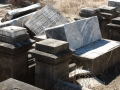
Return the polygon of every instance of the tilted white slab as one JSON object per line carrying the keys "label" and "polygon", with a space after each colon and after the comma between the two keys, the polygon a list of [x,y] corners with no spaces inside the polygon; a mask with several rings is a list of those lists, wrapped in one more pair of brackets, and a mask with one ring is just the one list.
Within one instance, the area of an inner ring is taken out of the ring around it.
{"label": "tilted white slab", "polygon": [[117,11],[119,11],[120,13],[120,0],[108,0],[108,6],[116,7]]}
{"label": "tilted white slab", "polygon": [[14,38],[15,37],[21,35],[28,33],[27,32],[26,28],[24,28],[16,26],[10,26],[6,27],[0,28],[0,34],[6,36]]}
{"label": "tilted white slab", "polygon": [[99,26],[98,19],[95,15],[94,17],[87,18],[74,22],[69,23],[55,27],[49,28],[46,29],[46,36],[49,38],[53,38],[61,40],[65,40],[69,42],[69,48],[76,49],[81,47],[85,45],[87,45],[102,38]]}

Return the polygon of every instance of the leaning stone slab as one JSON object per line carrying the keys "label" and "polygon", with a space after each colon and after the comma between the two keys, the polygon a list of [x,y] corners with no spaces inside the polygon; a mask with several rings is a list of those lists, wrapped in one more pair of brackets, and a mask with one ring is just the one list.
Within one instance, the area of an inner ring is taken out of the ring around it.
{"label": "leaning stone slab", "polygon": [[38,4],[34,4],[30,6],[23,8],[21,8],[9,11],[5,16],[3,20],[2,18],[2,22],[8,21],[13,19],[18,18],[22,16],[30,13],[35,11],[39,8],[41,7],[40,3],[36,3]]}
{"label": "leaning stone slab", "polygon": [[33,86],[20,81],[10,78],[11,79],[8,79],[0,83],[0,89],[3,90],[43,90],[39,88]]}
{"label": "leaning stone slab", "polygon": [[18,18],[8,21],[2,23],[1,21],[0,26],[0,28],[7,26],[12,26],[10,25],[16,26],[20,26],[21,27],[25,26],[25,23],[37,12],[33,12],[33,13],[28,14]]}
{"label": "leaning stone slab", "polygon": [[68,41],[70,46],[69,47],[69,48],[76,49],[86,45],[88,45],[88,44],[100,39],[102,37],[100,32],[98,20],[97,16],[92,17],[79,20],[75,22],[68,23],[63,25],[61,25],[54,27],[50,28],[46,28],[46,32],[45,30],[47,38],[52,38],[65,41]]}
{"label": "leaning stone slab", "polygon": [[39,35],[44,34],[45,30],[44,32],[44,29],[50,27],[55,26],[69,22],[66,18],[61,15],[58,11],[51,6],[49,5],[46,6],[41,9],[29,20],[25,23],[25,26],[30,30],[36,35]]}
{"label": "leaning stone slab", "polygon": [[120,0],[108,0],[108,6],[116,7],[117,11],[119,11],[120,13]]}

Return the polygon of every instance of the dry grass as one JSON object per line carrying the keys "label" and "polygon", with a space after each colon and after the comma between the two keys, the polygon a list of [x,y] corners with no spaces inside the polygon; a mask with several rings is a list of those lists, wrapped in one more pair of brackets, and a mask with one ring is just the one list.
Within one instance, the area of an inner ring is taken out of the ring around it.
{"label": "dry grass", "polygon": [[102,5],[107,5],[108,0],[41,0],[39,1],[43,4],[41,5],[51,4],[52,5],[61,12],[64,16],[72,18],[70,17],[74,17],[77,16],[80,11],[81,8],[88,7],[94,7],[94,8],[98,7]]}

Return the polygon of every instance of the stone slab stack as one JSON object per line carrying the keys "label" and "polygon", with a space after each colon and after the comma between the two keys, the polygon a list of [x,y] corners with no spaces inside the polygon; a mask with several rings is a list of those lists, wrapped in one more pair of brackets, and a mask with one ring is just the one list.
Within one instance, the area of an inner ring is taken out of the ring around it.
{"label": "stone slab stack", "polygon": [[30,39],[29,40],[29,35],[27,34],[27,30],[25,28],[14,26],[7,26],[9,27],[0,28],[0,58],[1,56],[0,61],[0,82],[5,80],[9,78],[13,78],[24,82],[27,82],[27,74],[28,66],[27,55],[28,57],[27,51],[31,48],[32,44],[34,41]]}
{"label": "stone slab stack", "polygon": [[113,18],[111,21],[111,23],[107,24],[108,29],[109,27],[109,32],[111,33],[110,36],[111,39],[114,40],[120,41],[120,17],[115,17],[117,18]]}
{"label": "stone slab stack", "polygon": [[69,64],[68,66],[71,57],[74,52],[69,49],[69,45],[68,42],[57,40],[51,39],[47,39],[36,43],[35,49],[29,51],[30,55],[31,53],[32,55],[35,59],[36,64],[35,71],[35,84],[36,86],[45,90],[51,90],[55,84],[55,82],[59,79],[65,80],[69,79]]}

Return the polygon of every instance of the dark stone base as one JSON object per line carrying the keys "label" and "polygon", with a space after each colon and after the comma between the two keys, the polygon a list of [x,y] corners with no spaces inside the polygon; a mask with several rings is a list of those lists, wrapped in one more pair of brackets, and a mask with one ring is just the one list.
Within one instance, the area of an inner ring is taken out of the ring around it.
{"label": "dark stone base", "polygon": [[6,54],[0,53],[0,82],[1,82],[9,78],[13,78],[24,82],[27,82],[27,52],[25,53],[23,53],[19,55],[15,56],[11,56]]}
{"label": "dark stone base", "polygon": [[36,77],[35,75],[35,84],[36,86],[45,90],[51,90],[53,87],[56,81],[54,81],[60,79],[64,80],[68,79],[69,75],[69,69],[68,65],[69,61],[65,62],[55,66],[53,65],[48,64],[40,62],[39,60],[36,60],[36,64],[35,73]]}

